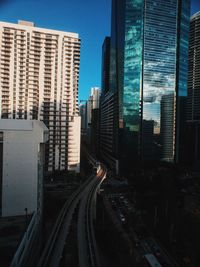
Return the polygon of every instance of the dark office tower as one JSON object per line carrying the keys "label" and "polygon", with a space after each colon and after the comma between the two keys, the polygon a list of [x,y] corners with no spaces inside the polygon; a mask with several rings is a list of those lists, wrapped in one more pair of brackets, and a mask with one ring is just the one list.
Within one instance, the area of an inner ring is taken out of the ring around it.
{"label": "dark office tower", "polygon": [[94,154],[98,157],[99,157],[99,153],[100,137],[100,109],[98,108],[92,110],[91,123],[91,149]]}
{"label": "dark office tower", "polygon": [[189,66],[188,87],[188,108],[187,110],[188,120],[192,121],[199,120],[200,122],[200,12],[198,12],[191,17],[190,25],[190,29],[189,50]]}
{"label": "dark office tower", "polygon": [[174,119],[174,94],[170,94],[166,95],[163,95],[161,99],[161,108],[160,125],[161,125],[160,129],[161,143],[163,148],[162,151],[162,159],[166,161],[170,161],[173,157],[174,153],[174,145],[173,141],[174,135],[174,126],[175,128]]}
{"label": "dark office tower", "polygon": [[[117,92],[118,104],[118,111],[116,118],[118,125],[118,144],[117,151],[120,162],[120,170],[128,170],[128,165],[132,166],[134,162],[139,159],[148,160],[166,160],[171,162],[178,161],[179,157],[181,113],[180,115],[181,98],[187,96],[188,44],[189,21],[190,9],[190,0],[113,0],[112,5],[112,28],[111,32],[110,91]],[[174,115],[167,118],[173,127],[166,127],[166,135],[171,135],[174,137],[165,142],[166,139],[161,140],[161,101],[163,97],[169,95],[173,102],[169,104],[174,106]],[[170,157],[166,157],[165,151],[170,148]]]}
{"label": "dark office tower", "polygon": [[189,160],[193,163],[200,161],[200,11],[191,17],[190,22],[190,27],[189,50],[189,64],[188,87],[187,110],[187,138],[188,136],[187,145],[188,143],[187,151],[189,155]]}
{"label": "dark office tower", "polygon": [[110,61],[110,37],[106,37],[103,44],[102,49],[102,83],[101,85],[102,95],[104,95],[108,92],[109,88],[109,79]]}
{"label": "dark office tower", "polygon": [[81,134],[85,134],[87,127],[86,122],[87,124],[86,115],[86,104],[80,104],[79,107],[79,114],[81,117]]}
{"label": "dark office tower", "polygon": [[118,168],[118,163],[116,150],[118,134],[118,129],[116,117],[117,115],[117,99],[118,101],[117,93],[110,89],[110,70],[112,70],[110,63],[110,38],[106,37],[103,44],[102,49],[102,92],[100,100],[100,154],[103,160],[106,161],[109,166],[115,170],[119,169]]}

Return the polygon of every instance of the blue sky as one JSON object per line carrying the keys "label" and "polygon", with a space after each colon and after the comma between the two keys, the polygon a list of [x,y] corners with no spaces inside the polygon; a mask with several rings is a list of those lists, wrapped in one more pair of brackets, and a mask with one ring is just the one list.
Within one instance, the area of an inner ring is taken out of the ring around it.
{"label": "blue sky", "polygon": [[[15,23],[19,20],[26,20],[33,21],[38,27],[42,27],[79,33],[82,41],[81,50],[81,65],[80,74],[79,97],[80,100],[88,98],[90,87],[99,86],[101,85],[101,48],[105,36],[110,34],[111,8],[111,0],[35,0],[0,0],[0,20]],[[192,14],[200,10],[200,0],[192,0],[191,14]]]}

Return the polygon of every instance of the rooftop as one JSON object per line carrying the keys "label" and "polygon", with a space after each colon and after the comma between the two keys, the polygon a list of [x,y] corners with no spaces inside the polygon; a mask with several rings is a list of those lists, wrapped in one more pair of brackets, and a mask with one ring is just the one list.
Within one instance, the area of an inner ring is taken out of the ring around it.
{"label": "rooftop", "polygon": [[198,18],[200,18],[200,11],[198,11],[198,12],[192,15],[190,19],[191,20]]}
{"label": "rooftop", "polygon": [[47,127],[45,126],[43,122],[35,120],[24,120],[6,119],[1,119],[0,122],[0,131],[33,131],[33,129],[36,125],[37,126],[41,128],[45,131],[48,131]]}
{"label": "rooftop", "polygon": [[49,34],[62,35],[69,37],[79,38],[79,37],[78,33],[67,32],[63,31],[49,29],[36,27],[35,26],[33,22],[24,21],[19,19],[18,24],[0,21],[0,25],[1,27],[5,27],[17,29],[28,30],[34,30],[38,32]]}

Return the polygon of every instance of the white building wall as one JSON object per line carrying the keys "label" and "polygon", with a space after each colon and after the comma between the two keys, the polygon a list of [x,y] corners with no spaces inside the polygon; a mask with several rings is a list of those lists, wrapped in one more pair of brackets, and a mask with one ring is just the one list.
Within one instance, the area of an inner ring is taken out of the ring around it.
{"label": "white building wall", "polygon": [[37,210],[39,197],[38,194],[39,190],[38,185],[42,183],[38,180],[43,178],[38,175],[39,172],[38,167],[40,159],[39,155],[40,149],[40,144],[46,142],[48,130],[42,122],[36,121],[14,120],[8,120],[0,120],[0,132],[3,132],[3,168],[2,191],[2,216],[8,216],[25,215],[25,208],[29,214]]}

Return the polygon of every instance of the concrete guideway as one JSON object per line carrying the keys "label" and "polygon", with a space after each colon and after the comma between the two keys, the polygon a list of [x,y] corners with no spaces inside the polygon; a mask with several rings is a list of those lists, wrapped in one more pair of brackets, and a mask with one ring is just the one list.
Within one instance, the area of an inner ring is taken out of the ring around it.
{"label": "concrete guideway", "polygon": [[104,165],[97,161],[87,152],[87,157],[89,161],[93,164],[95,172],[96,172],[93,179],[84,190],[84,196],[81,200],[78,216],[77,229],[78,246],[79,264],[80,267],[100,267],[99,253],[97,247],[95,234],[94,229],[94,219],[96,215],[96,195],[99,188],[101,184],[106,177],[107,170]]}
{"label": "concrete guideway", "polygon": [[96,196],[97,190],[103,180],[105,176],[105,174],[102,170],[102,169],[98,172],[102,174],[97,175],[84,191],[84,196],[81,202],[79,210],[78,219],[78,242],[79,262],[79,266],[82,267],[88,267],[90,266],[95,267],[93,266],[98,267],[101,265],[100,264],[94,231],[93,221],[94,217],[94,203]]}
{"label": "concrete guideway", "polygon": [[52,231],[44,249],[41,257],[37,266],[39,267],[52,266],[58,266],[62,256],[64,247],[66,242],[73,215],[78,204],[82,196],[83,189],[84,189],[93,178],[93,176],[90,176],[72,195],[65,203],[59,215]]}
{"label": "concrete guideway", "polygon": [[[72,195],[66,202],[63,207],[60,213],[45,247],[39,262],[37,266],[40,267],[50,266],[51,267],[55,267],[59,266],[62,258],[64,249],[67,242],[68,234],[69,236],[70,227],[75,211],[78,206],[78,223],[77,221],[78,240],[79,266],[83,266],[87,267],[91,266],[100,267],[99,262],[93,223],[93,218],[96,202],[95,204],[97,191],[100,186],[101,182],[105,179],[106,175],[106,170],[104,166],[100,163],[100,167],[97,173],[90,176]],[[93,161],[95,165],[95,160],[93,160]]]}

